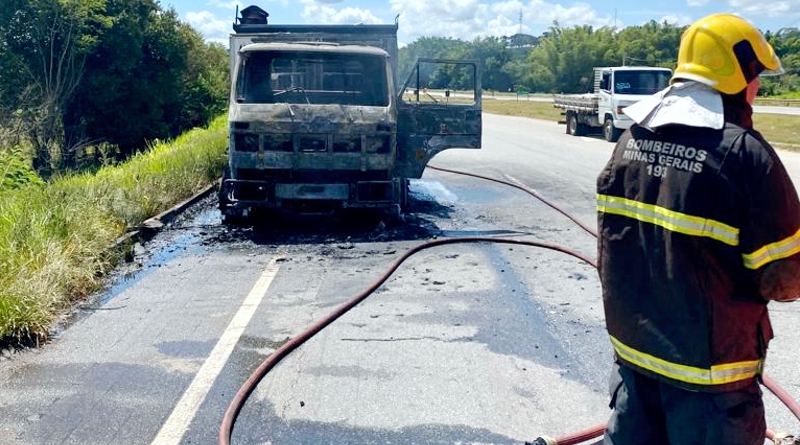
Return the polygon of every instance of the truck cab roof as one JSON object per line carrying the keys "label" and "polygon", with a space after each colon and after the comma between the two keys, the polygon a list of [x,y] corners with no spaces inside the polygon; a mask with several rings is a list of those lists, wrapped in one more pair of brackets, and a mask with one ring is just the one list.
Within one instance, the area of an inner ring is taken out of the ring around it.
{"label": "truck cab roof", "polygon": [[372,55],[384,57],[389,57],[389,55],[385,50],[373,46],[361,45],[343,45],[327,42],[296,42],[290,43],[280,42],[262,43],[261,42],[248,44],[240,48],[239,53],[245,53],[265,51],[293,52],[336,53],[344,53],[368,55]]}
{"label": "truck cab roof", "polygon": [[316,25],[290,24],[246,24],[236,23],[232,26],[236,34],[264,34],[291,33],[295,34],[302,33],[327,33],[357,35],[358,34],[366,34],[370,35],[378,33],[392,34],[396,35],[398,28],[398,22],[392,24],[354,24],[350,25],[342,24]]}

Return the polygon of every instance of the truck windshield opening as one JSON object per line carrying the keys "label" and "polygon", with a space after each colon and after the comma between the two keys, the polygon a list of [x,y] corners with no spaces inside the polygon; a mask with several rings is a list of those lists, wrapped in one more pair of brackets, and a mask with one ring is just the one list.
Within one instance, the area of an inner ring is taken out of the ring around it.
{"label": "truck windshield opening", "polygon": [[237,101],[241,103],[339,104],[344,105],[377,106],[386,107],[389,103],[389,90],[386,58],[369,54],[261,51],[243,54],[237,82]]}
{"label": "truck windshield opening", "polygon": [[671,74],[669,71],[652,71],[620,70],[615,72],[614,83],[615,92],[619,94],[644,95],[654,94],[667,87]]}

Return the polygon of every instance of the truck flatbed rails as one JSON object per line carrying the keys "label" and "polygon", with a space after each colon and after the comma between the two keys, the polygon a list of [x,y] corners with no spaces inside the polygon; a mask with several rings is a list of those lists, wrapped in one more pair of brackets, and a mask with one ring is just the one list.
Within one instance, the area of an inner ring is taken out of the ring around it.
{"label": "truck flatbed rails", "polygon": [[592,112],[598,110],[598,96],[593,93],[587,93],[585,94],[556,94],[553,96],[554,100],[554,107],[565,109],[569,108]]}

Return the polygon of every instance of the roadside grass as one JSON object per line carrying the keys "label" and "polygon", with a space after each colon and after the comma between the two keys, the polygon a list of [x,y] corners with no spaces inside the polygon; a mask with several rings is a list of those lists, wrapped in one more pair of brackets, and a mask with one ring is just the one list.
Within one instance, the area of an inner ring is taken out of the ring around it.
{"label": "roadside grass", "polygon": [[778,148],[795,151],[800,151],[800,116],[765,113],[753,113],[753,119],[754,127],[773,145]]}
{"label": "roadside grass", "polygon": [[[772,144],[777,148],[795,151],[800,151],[800,116],[765,113],[754,113],[753,118],[755,128]],[[483,104],[483,111],[495,114],[526,117],[554,121],[563,121],[564,117],[559,109],[553,107],[552,103],[526,100],[523,96],[516,100],[500,100],[484,97]]]}
{"label": "roadside grass", "polygon": [[156,142],[146,151],[119,165],[103,167],[94,174],[83,174],[52,179],[47,185],[32,185],[19,189],[0,192],[0,339],[35,340],[46,338],[52,322],[76,301],[90,294],[102,285],[102,276],[116,264],[118,254],[111,247],[119,237],[148,218],[167,209],[202,189],[220,176],[226,161],[225,154],[227,144],[226,115],[214,120],[208,128],[192,130],[170,142]]}
{"label": "roadside grass", "polygon": [[552,103],[548,102],[534,101],[527,100],[524,96],[520,96],[517,100],[501,100],[488,98],[484,96],[482,103],[483,111],[490,113],[503,115],[527,117],[555,121],[563,120],[560,109],[554,107]]}

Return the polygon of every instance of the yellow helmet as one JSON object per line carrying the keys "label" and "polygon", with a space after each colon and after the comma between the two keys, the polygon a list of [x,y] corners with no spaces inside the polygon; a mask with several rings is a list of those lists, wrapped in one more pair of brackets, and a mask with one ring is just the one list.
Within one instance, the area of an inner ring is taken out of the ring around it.
{"label": "yellow helmet", "polygon": [[782,72],[781,64],[773,48],[766,40],[760,31],[747,21],[736,15],[719,13],[710,15],[700,19],[688,27],[682,35],[678,57],[678,62],[672,80],[681,79],[694,80],[708,85],[724,94],[736,94],[744,90],[751,81],[764,71],[777,74]]}

